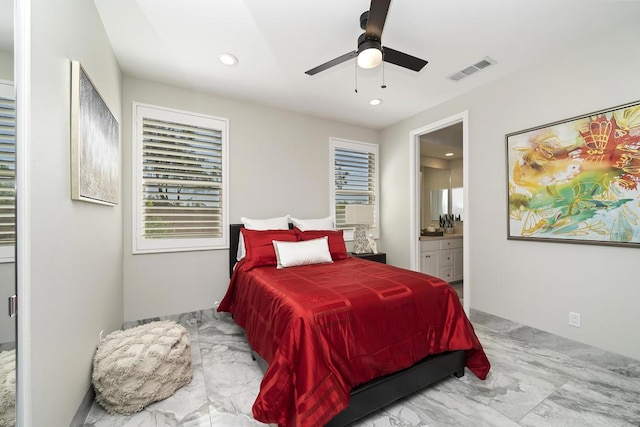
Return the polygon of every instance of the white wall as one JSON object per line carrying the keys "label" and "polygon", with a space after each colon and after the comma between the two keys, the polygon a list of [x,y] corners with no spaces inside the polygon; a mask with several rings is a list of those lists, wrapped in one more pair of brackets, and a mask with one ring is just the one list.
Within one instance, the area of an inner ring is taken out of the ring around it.
{"label": "white wall", "polygon": [[[640,341],[638,337],[640,289],[637,272],[640,249],[585,245],[512,241],[506,239],[506,206],[507,205],[504,134],[640,99],[640,88],[637,83],[640,67],[640,26],[600,37],[598,41],[579,46],[553,61],[508,77],[405,120],[384,130],[381,137],[382,207],[382,236],[390,263],[408,268],[412,239],[409,235],[409,131],[464,111],[469,110],[469,149],[464,161],[469,163],[469,206],[464,206],[469,215],[464,227],[470,243],[470,271],[464,271],[471,288],[471,307],[640,360]],[[568,311],[580,312],[582,316],[582,329],[568,326]]]}
{"label": "white wall", "polygon": [[315,218],[329,215],[329,138],[334,137],[376,143],[378,135],[376,131],[235,100],[218,97],[132,78],[125,77],[123,89],[124,242],[125,320],[136,320],[209,308],[223,297],[228,285],[228,250],[136,255],[131,254],[131,207],[132,157],[131,140],[132,102],[140,102],[200,113],[229,119],[230,222],[239,222],[241,216],[263,218],[289,214],[301,218]]}
{"label": "white wall", "polygon": [[31,109],[29,158],[28,163],[30,216],[22,219],[29,223],[31,230],[30,241],[25,243],[30,254],[31,300],[30,320],[31,358],[31,382],[25,385],[30,402],[32,426],[68,426],[90,385],[90,372],[100,330],[107,332],[120,328],[123,321],[122,262],[122,206],[111,207],[70,200],[70,59],[80,61],[116,118],[121,122],[121,72],[112,52],[93,2],[84,0],[67,0],[63,3],[46,0],[31,0],[31,97],[29,103]]}

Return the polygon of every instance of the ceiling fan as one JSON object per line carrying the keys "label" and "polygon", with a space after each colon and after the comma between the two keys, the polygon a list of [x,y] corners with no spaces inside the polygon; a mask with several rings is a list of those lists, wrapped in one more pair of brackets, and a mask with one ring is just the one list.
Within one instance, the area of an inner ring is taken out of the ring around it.
{"label": "ceiling fan", "polygon": [[307,71],[305,73],[309,75],[314,75],[348,60],[357,57],[358,66],[362,68],[373,68],[379,65],[383,61],[393,64],[418,72],[427,64],[427,61],[382,45],[381,44],[381,37],[386,18],[391,0],[371,0],[370,11],[365,11],[360,17],[360,26],[365,32],[358,39],[358,46],[357,50],[342,55]]}

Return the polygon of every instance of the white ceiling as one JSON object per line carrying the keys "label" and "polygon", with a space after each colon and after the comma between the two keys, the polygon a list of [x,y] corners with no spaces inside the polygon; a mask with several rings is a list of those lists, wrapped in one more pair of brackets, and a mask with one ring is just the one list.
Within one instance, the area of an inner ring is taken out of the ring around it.
{"label": "white ceiling", "polygon": [[[304,71],[355,49],[360,30],[359,15],[370,7],[370,0],[276,0],[94,0],[124,74],[223,96],[236,98],[340,121],[380,129],[517,70],[559,57],[575,48],[583,47],[618,27],[640,24],[640,2],[608,0],[396,0],[392,0],[382,38],[382,44],[428,60],[428,64],[419,74],[388,63],[384,68],[386,89],[381,89],[382,69],[358,70],[358,93],[354,92],[355,66],[352,60],[313,76],[306,75]],[[488,55],[498,63],[458,82],[447,80],[448,76],[482,59]],[[233,53],[240,63],[233,67],[222,66],[217,57],[223,52]],[[372,108],[367,101],[377,97],[384,99],[381,105]]]}
{"label": "white ceiling", "polygon": [[[447,160],[457,160],[463,158],[463,126],[461,122],[420,136],[420,156],[437,158]],[[452,156],[447,156],[448,153],[452,153]]]}

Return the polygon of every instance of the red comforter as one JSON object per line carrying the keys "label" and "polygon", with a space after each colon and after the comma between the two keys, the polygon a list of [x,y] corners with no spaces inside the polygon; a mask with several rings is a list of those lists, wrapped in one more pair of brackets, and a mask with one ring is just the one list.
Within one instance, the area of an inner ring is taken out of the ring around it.
{"label": "red comforter", "polygon": [[356,258],[349,258],[334,263],[287,268],[261,267],[246,271],[242,261],[236,267],[227,292],[217,311],[233,312],[235,322],[244,329],[252,348],[268,362],[269,366],[262,381],[259,394],[253,406],[253,414],[256,420],[281,426],[322,426],[348,405],[350,389],[374,378],[407,368],[428,355],[455,350],[467,350],[466,366],[480,378],[484,380],[491,366],[454,290],[443,280],[408,270]]}

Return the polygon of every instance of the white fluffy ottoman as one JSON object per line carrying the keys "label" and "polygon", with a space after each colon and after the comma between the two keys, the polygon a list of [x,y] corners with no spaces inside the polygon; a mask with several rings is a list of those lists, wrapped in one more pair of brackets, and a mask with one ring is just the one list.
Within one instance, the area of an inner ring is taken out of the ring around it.
{"label": "white fluffy ottoman", "polygon": [[146,405],[173,395],[177,389],[190,382],[192,377],[190,343],[189,335],[184,327],[172,321],[158,321],[121,331],[117,331],[108,335],[99,346],[94,357],[92,378],[97,400],[110,414],[129,414],[142,410]]}

